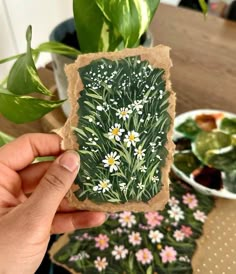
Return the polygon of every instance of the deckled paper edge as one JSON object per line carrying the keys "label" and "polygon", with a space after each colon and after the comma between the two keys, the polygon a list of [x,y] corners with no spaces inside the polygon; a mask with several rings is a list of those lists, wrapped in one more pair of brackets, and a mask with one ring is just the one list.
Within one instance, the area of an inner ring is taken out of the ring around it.
{"label": "deckled paper edge", "polygon": [[170,48],[163,45],[159,45],[153,48],[148,48],[140,47],[133,49],[127,49],[117,52],[93,53],[80,55],[74,63],[65,67],[67,78],[69,83],[68,90],[69,101],[71,106],[71,112],[64,126],[56,132],[63,138],[62,144],[62,148],[66,150],[69,149],[79,149],[76,138],[73,133],[72,128],[77,126],[79,121],[78,120],[77,112],[79,107],[77,103],[80,93],[84,88],[78,72],[78,68],[83,67],[89,64],[94,60],[102,58],[106,58],[112,60],[116,60],[130,56],[140,56],[141,60],[147,60],[154,68],[163,68],[165,72],[163,76],[166,82],[166,89],[170,92],[168,112],[172,121],[167,137],[167,142],[165,146],[169,153],[166,159],[165,165],[162,169],[162,188],[159,193],[146,203],[142,202],[129,202],[122,204],[103,203],[99,204],[92,202],[91,200],[79,201],[73,193],[78,187],[77,185],[73,185],[67,196],[71,205],[82,210],[100,211],[109,212],[129,211],[138,212],[143,212],[161,210],[163,209],[169,198],[169,179],[168,177],[171,166],[173,160],[174,144],[172,140],[175,112],[175,104],[176,100],[170,80],[170,69],[172,66],[172,62],[170,58]]}
{"label": "deckled paper edge", "polygon": [[67,265],[60,263],[54,259],[55,254],[64,246],[68,243],[70,239],[69,238],[69,234],[71,233],[66,233],[60,237],[56,242],[54,242],[50,249],[48,253],[49,253],[50,260],[57,265],[58,265],[64,268],[70,272],[70,273],[75,274],[82,274],[81,272],[77,272],[73,269],[68,267]]}

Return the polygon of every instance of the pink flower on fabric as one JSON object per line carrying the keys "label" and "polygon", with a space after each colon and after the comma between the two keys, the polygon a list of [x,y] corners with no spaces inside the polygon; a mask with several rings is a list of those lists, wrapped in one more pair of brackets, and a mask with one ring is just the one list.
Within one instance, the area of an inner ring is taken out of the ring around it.
{"label": "pink flower on fabric", "polygon": [[96,243],[95,247],[99,248],[100,250],[104,250],[104,249],[108,248],[109,244],[108,245],[109,240],[108,236],[104,234],[99,234],[98,236],[94,238]]}
{"label": "pink flower on fabric", "polygon": [[164,217],[157,212],[147,212],[146,214],[145,212],[145,217],[147,221],[147,223],[151,228],[155,228],[153,227],[157,226],[161,225],[161,223],[164,218]]}
{"label": "pink flower on fabric", "polygon": [[197,210],[197,211],[193,213],[195,219],[202,222],[203,223],[204,223],[207,217],[204,212],[203,212],[199,210]]}
{"label": "pink flower on fabric", "polygon": [[125,211],[121,213],[120,212],[119,218],[120,216],[119,220],[118,220],[122,227],[126,227],[131,228],[135,223],[136,225],[136,220],[134,215],[131,212]]}
{"label": "pink flower on fabric", "polygon": [[142,263],[143,265],[151,263],[152,259],[153,261],[153,256],[149,249],[146,248],[142,249],[135,253],[137,254],[135,254],[136,256],[137,261]]}
{"label": "pink flower on fabric", "polygon": [[176,257],[177,253],[175,249],[173,247],[165,246],[164,250],[163,248],[160,254],[161,258],[163,263],[166,263],[171,262],[169,263],[176,261]]}
{"label": "pink flower on fabric", "polygon": [[130,234],[132,235],[128,235],[129,240],[129,244],[130,243],[134,246],[142,244],[141,243],[142,239],[139,232],[134,232],[134,231]]}
{"label": "pink flower on fabric", "polygon": [[177,242],[178,241],[183,241],[184,237],[185,237],[184,233],[180,230],[175,230],[174,234],[173,235]]}
{"label": "pink flower on fabric", "polygon": [[183,225],[181,227],[181,231],[184,233],[185,237],[190,237],[193,233],[191,227]]}
{"label": "pink flower on fabric", "polygon": [[189,205],[187,206],[191,209],[193,209],[198,206],[198,200],[197,200],[195,195],[193,194],[188,193],[185,195],[183,195],[183,203],[187,205]]}

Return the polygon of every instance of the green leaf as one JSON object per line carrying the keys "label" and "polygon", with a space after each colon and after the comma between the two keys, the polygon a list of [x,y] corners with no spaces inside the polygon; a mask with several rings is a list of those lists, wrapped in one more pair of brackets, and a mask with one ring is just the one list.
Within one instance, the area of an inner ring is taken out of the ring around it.
{"label": "green leaf", "polygon": [[18,123],[24,123],[36,120],[40,118],[49,112],[61,105],[65,100],[57,101],[51,101],[39,99],[33,97],[27,96],[21,96],[12,94],[6,90],[0,89],[0,113],[8,119],[13,122]]}
{"label": "green leaf", "polygon": [[200,6],[204,15],[206,15],[208,11],[208,3],[204,0],[198,0]]}
{"label": "green leaf", "polygon": [[5,58],[0,60],[0,64],[2,64],[9,61],[16,59],[24,55],[26,53],[23,53],[19,54]]}
{"label": "green leaf", "polygon": [[150,265],[147,270],[146,273],[147,274],[152,274],[153,272],[152,266]]}
{"label": "green leaf", "polygon": [[175,128],[175,130],[181,133],[186,137],[192,139],[194,139],[196,136],[201,130],[198,126],[196,122],[192,119],[190,118]]}
{"label": "green leaf", "polygon": [[220,128],[221,129],[226,132],[230,134],[236,134],[236,118],[225,118],[221,121]]}
{"label": "green leaf", "polygon": [[106,18],[111,24],[118,33],[122,36],[124,43],[124,47],[134,47],[138,43],[141,36],[147,29],[159,4],[160,0],[149,0],[145,1],[141,0],[126,0],[122,1],[118,0],[112,0],[108,1],[104,0],[95,0],[100,9]]}
{"label": "green leaf", "polygon": [[14,137],[11,136],[6,134],[5,133],[0,131],[0,147],[6,144],[7,143],[8,143],[13,140],[14,140]]}
{"label": "green leaf", "polygon": [[38,75],[34,62],[32,55],[31,45],[31,41],[32,31],[31,26],[29,26],[26,33],[27,45],[27,50],[26,54],[20,56],[14,64],[9,74],[7,84],[7,89],[13,93],[19,95],[23,95],[35,92],[41,93],[47,95],[51,95],[51,93],[42,83]]}
{"label": "green leaf", "polygon": [[39,45],[35,50],[35,51],[44,52],[49,52],[64,55],[73,57],[77,57],[77,56],[82,53],[78,50],[72,47],[65,45],[65,44],[54,41],[50,41],[52,42],[46,42]]}
{"label": "green leaf", "polygon": [[108,49],[108,45],[103,44],[106,40],[108,44],[108,39],[109,35],[108,28],[103,15],[96,3],[96,1],[80,0],[73,0],[73,9],[75,24],[77,34],[78,42],[79,40],[80,49],[83,53],[88,52],[106,51]]}

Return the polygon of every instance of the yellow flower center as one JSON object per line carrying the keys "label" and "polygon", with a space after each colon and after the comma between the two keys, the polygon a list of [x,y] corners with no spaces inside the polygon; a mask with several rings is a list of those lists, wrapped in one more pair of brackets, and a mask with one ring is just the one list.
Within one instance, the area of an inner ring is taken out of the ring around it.
{"label": "yellow flower center", "polygon": [[148,254],[145,252],[143,254],[143,259],[145,260],[149,258]]}
{"label": "yellow flower center", "polygon": [[99,245],[103,245],[107,243],[106,242],[104,239],[99,239]]}
{"label": "yellow flower center", "polygon": [[104,189],[105,188],[107,188],[108,184],[106,181],[102,181],[100,184],[100,187]]}
{"label": "yellow flower center", "polygon": [[131,133],[129,137],[130,142],[131,141],[134,141],[135,139],[135,138],[134,134]]}
{"label": "yellow flower center", "polygon": [[188,203],[192,203],[194,199],[192,197],[188,197],[187,200]]}
{"label": "yellow flower center", "polygon": [[162,245],[161,244],[157,244],[157,249],[160,250],[162,249]]}
{"label": "yellow flower center", "polygon": [[115,163],[115,159],[111,157],[107,159],[108,164],[110,165],[114,165]]}
{"label": "yellow flower center", "polygon": [[120,114],[123,116],[126,116],[127,115],[127,111],[124,110],[123,112],[122,110]]}
{"label": "yellow flower center", "polygon": [[134,238],[135,241],[139,241],[139,236],[137,235],[135,235]]}
{"label": "yellow flower center", "polygon": [[119,128],[114,128],[112,131],[113,136],[114,135],[118,135],[119,132]]}
{"label": "yellow flower center", "polygon": [[137,152],[138,155],[142,155],[142,150],[140,149],[138,149]]}
{"label": "yellow flower center", "polygon": [[130,216],[126,216],[124,219],[124,221],[128,223],[129,221],[130,223]]}

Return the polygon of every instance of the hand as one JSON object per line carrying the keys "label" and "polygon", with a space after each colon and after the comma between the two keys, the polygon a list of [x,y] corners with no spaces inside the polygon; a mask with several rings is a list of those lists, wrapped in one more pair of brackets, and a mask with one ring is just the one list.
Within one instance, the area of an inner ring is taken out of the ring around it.
{"label": "hand", "polygon": [[[64,198],[71,186],[79,170],[79,158],[76,152],[70,151],[62,153],[60,146],[60,139],[57,135],[51,134],[28,134],[20,137],[14,141],[0,148],[0,274],[10,274],[14,273],[29,274],[34,273],[40,264],[45,254],[51,233],[62,233],[72,231],[79,228],[83,228],[95,226],[102,224],[106,218],[104,213],[94,212],[82,212],[70,207]],[[36,156],[59,156],[54,162],[44,162],[33,164],[32,163]]]}

